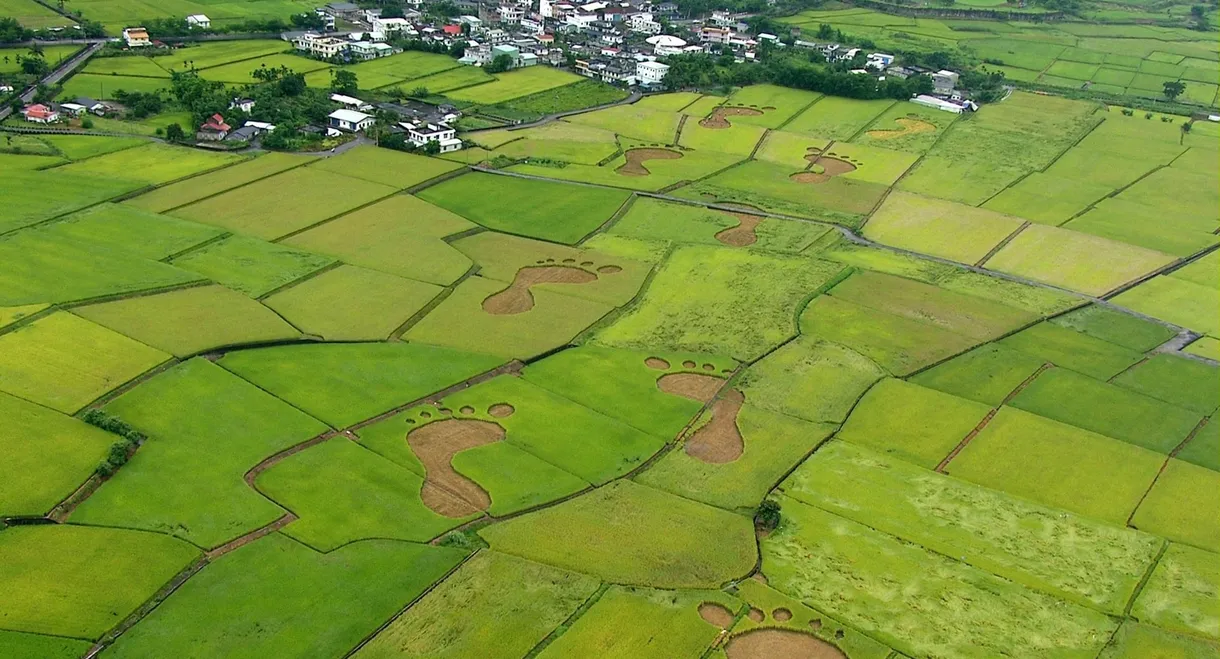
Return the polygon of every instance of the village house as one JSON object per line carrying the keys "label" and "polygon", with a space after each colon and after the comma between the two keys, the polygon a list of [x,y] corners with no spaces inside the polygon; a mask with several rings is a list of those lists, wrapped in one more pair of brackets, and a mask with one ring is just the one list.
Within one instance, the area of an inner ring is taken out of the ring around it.
{"label": "village house", "polygon": [[229,109],[236,109],[249,114],[253,109],[255,105],[255,101],[253,99],[245,98],[234,98],[229,105]]}
{"label": "village house", "polygon": [[337,57],[346,50],[349,43],[347,40],[335,37],[323,36],[313,32],[306,32],[293,39],[293,44],[295,48],[320,58],[329,59]]}
{"label": "village house", "polygon": [[70,117],[77,118],[86,113],[86,107],[80,104],[71,102],[68,102],[59,104],[59,110]]}
{"label": "village house", "polygon": [[197,14],[193,15],[186,16],[186,22],[189,28],[196,28],[209,29],[211,25],[209,17],[203,14]]}
{"label": "village house", "polygon": [[423,147],[430,142],[436,142],[443,153],[459,150],[462,146],[462,141],[456,138],[456,130],[444,124],[425,123],[421,122],[417,123],[404,122],[400,124],[406,130],[409,141],[417,147]]}
{"label": "village house", "polygon": [[388,36],[397,33],[414,33],[415,31],[410,22],[405,18],[382,18],[378,17],[373,19],[370,23],[374,32],[378,32]]}
{"label": "village house", "polygon": [[201,125],[196,133],[197,140],[202,141],[219,141],[224,139],[228,134],[232,127],[225,122],[223,117],[219,114],[215,114]]}
{"label": "village house", "polygon": [[637,63],[636,68],[636,76],[639,85],[643,87],[656,88],[661,86],[664,78],[670,67],[666,64],[654,61],[642,61]]}
{"label": "village house", "polygon": [[647,38],[646,42],[653,46],[654,54],[659,57],[664,56],[681,54],[687,46],[687,42],[678,37],[670,35],[659,35]]}
{"label": "village house", "polygon": [[660,23],[654,20],[652,13],[637,13],[631,15],[628,20],[628,25],[632,31],[652,35],[657,35],[661,33],[662,27]]}
{"label": "village house", "polygon": [[356,4],[349,2],[331,2],[320,9],[337,19],[341,19],[349,21],[356,21],[361,17],[362,11]]}
{"label": "village house", "polygon": [[146,29],[142,27],[125,28],[122,32],[122,36],[127,46],[132,48],[137,47],[142,47],[152,45]]}
{"label": "village house", "polygon": [[353,59],[362,60],[369,60],[392,55],[395,53],[395,49],[388,44],[374,41],[354,41],[349,43],[347,51],[351,54]]}
{"label": "village house", "polygon": [[338,109],[328,115],[328,125],[333,128],[350,132],[357,132],[365,130],[375,124],[375,117],[358,111],[346,109]]}
{"label": "village house", "polygon": [[52,123],[59,121],[60,117],[59,113],[54,109],[43,104],[35,104],[23,108],[21,112],[26,121],[45,124]]}

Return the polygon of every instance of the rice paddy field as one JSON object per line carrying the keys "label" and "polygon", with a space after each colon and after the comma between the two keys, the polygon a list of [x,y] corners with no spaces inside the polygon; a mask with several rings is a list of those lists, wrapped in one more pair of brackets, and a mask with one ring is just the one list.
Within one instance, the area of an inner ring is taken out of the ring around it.
{"label": "rice paddy field", "polygon": [[[472,147],[437,159],[364,145],[331,155],[224,154],[116,136],[26,136],[0,163],[0,444],[9,465],[0,486],[0,657],[222,657],[761,659],[765,657],[1203,659],[1220,657],[1220,394],[1215,129],[1201,120],[1153,116],[1022,91],[964,118],[897,101],[856,101],[768,85],[715,94],[663,94],[530,127],[469,132]],[[1099,57],[1109,26],[1033,48],[1031,35],[1064,34],[1075,24],[1017,24],[1005,37],[854,9],[801,15],[877,38],[901,25],[915,45],[951,38],[1060,78],[1206,58],[1205,45],[1160,27],[1161,49],[1138,58],[1144,37],[1131,34],[1129,59]],[[595,92],[543,66],[478,81],[419,53],[354,66],[361,78],[427,85],[477,108],[558,105]],[[210,42],[164,58],[97,59],[83,76],[161,81],[190,54],[219,80],[288,58],[280,42],[247,41],[228,51]]]}

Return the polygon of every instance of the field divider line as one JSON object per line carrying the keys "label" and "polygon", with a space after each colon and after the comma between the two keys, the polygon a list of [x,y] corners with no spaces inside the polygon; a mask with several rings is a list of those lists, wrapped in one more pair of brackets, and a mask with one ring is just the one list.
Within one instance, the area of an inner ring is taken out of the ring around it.
{"label": "field divider line", "polygon": [[1055,226],[1062,227],[1073,220],[1096,208],[1099,203],[1111,198],[1116,198],[1124,192],[1162,169],[1166,169],[1170,166],[1161,164],[1155,167],[1141,175],[1134,180],[1113,190],[1106,194],[1102,198],[1091,202],[1085,207],[1075,213],[1066,220]]}
{"label": "field divider line", "polygon": [[634,204],[637,195],[632,191],[614,212],[603,222],[598,226],[580,238],[574,245],[574,247],[580,248],[582,244],[592,237],[605,231],[619,221],[630,209]]}
{"label": "field divider line", "polygon": [[603,581],[597,589],[566,618],[524,655],[521,659],[533,659],[537,656],[556,640],[569,631],[572,626],[578,620],[601,599],[611,586]]}
{"label": "field divider line", "polygon": [[1032,225],[1032,221],[1025,221],[1016,228],[1015,230],[1005,237],[989,250],[979,261],[974,264],[975,267],[985,267],[985,263],[995,256],[1001,250],[1005,247],[1020,234]]}
{"label": "field divider line", "polygon": [[430,594],[469,561],[485,549],[479,548],[471,552],[439,578],[423,590],[419,594],[362,639],[343,655],[343,659],[348,659],[357,653],[371,641],[403,615],[414,605]]}
{"label": "field divider line", "polygon": [[9,333],[50,315],[62,309],[56,304],[51,304],[45,308],[36,312],[24,316],[6,325],[0,327],[0,336]]}
{"label": "field divider line", "polygon": [[[277,294],[286,291],[317,277],[347,264],[336,258],[332,262],[313,271],[305,274],[300,277],[261,294],[254,299],[260,303]],[[285,322],[292,323],[285,318]],[[295,329],[301,331],[299,327]]]}
{"label": "field divider line", "polygon": [[749,160],[754,160],[756,155],[769,138],[774,132],[772,128],[766,128],[764,132],[756,142],[753,147],[747,158]]}
{"label": "field divider line", "polygon": [[98,408],[118,397],[140,384],[182,362],[170,354],[167,359],[159,364],[108,391],[76,411],[72,416],[77,416],[89,409]]}
{"label": "field divider line", "polygon": [[[294,170],[311,164],[319,158],[306,156],[303,162],[296,164],[291,167],[251,179],[232,187],[168,208],[156,212],[160,214],[167,214],[180,209],[245,187],[253,184]],[[155,186],[154,190],[170,187],[171,183]],[[250,162],[256,158],[253,158],[242,162]],[[234,164],[243,164],[239,162]]]}
{"label": "field divider line", "polygon": [[185,582],[209,564],[206,554],[202,554],[180,571],[134,611],[112,628],[88,650],[82,659],[92,659],[107,647],[111,645],[123,634],[154,611],[164,601],[180,588]]}
{"label": "field divider line", "polygon": [[1139,360],[1128,366],[1104,381],[1107,383],[1113,383],[1114,380],[1125,373],[1149,361],[1150,357],[1146,355]]}
{"label": "field divider line", "polygon": [[389,334],[386,341],[401,341],[404,334],[421,321],[455,292],[458,287],[468,279],[476,275],[480,268],[477,263],[474,263],[457,279],[451,284],[443,287],[439,292],[420,309],[409,317]]}
{"label": "field divider line", "polygon": [[685,124],[689,117],[687,114],[679,114],[679,121],[676,127],[674,139],[671,146],[680,146],[680,140]]}
{"label": "field divider line", "polygon": [[266,239],[267,242],[278,244],[282,241],[327,224],[352,213],[363,210],[376,204],[402,194],[397,190],[393,193],[376,198],[352,208],[346,210],[303,227],[294,230],[273,239]]}
{"label": "field divider line", "polygon": [[796,112],[789,116],[789,117],[774,129],[777,131],[781,131],[799,116],[803,115],[806,112],[813,106],[826,97],[824,93],[815,98]]}
{"label": "field divider line", "polygon": [[1132,525],[1134,517],[1147,497],[1153,489],[1161,476],[1167,468],[1171,461],[1196,435],[1200,430],[1208,424],[1210,417],[1203,417],[1179,444],[1167,454],[1165,459],[1157,473],[1127,518],[1126,525],[1131,528],[1137,528]]}
{"label": "field divider line", "polygon": [[1034,373],[1029,376],[1010,392],[1005,397],[1000,403],[988,411],[982,419],[950,452],[933,470],[939,473],[947,475],[947,468],[952,460],[971,443],[973,439],[985,429],[1002,408],[1018,395],[1044,372],[1055,366],[1049,362],[1045,362]]}
{"label": "field divider line", "polygon": [[1179,258],[1150,272],[1135,278],[1099,296],[1102,300],[1108,300],[1141,284],[1156,277],[1167,273],[1171,273],[1215,251],[1220,248],[1220,242],[1209,246],[1191,255]]}
{"label": "field divider line", "polygon": [[879,118],[895,106],[899,101],[894,100],[888,105],[846,139],[839,141],[851,142],[862,135],[872,126],[876,123]]}
{"label": "field divider line", "polygon": [[288,511],[281,517],[270,523],[205,552],[205,556],[211,561],[270,534],[278,531],[299,518],[293,512]]}
{"label": "field divider line", "polygon": [[1135,603],[1163,558],[1168,549],[1170,542],[1163,539],[1157,554],[1144,573],[1138,582],[1124,608],[1124,617],[1130,617],[1130,613]]}
{"label": "field divider line", "polygon": [[172,261],[233,236],[237,235],[224,229],[222,232],[213,237],[169,255],[166,256],[159,260],[160,262],[172,265]]}

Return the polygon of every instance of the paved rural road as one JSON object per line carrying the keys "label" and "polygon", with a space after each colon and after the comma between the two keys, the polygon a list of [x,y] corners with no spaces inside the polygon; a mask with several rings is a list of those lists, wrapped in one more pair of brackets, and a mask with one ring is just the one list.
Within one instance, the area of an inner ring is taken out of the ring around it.
{"label": "paved rural road", "polygon": [[[105,45],[105,41],[94,42],[94,43],[80,53],[65,62],[49,74],[40,80],[39,84],[50,86],[56,84],[80,66]],[[37,84],[27,88],[20,96],[20,100],[24,103],[30,103],[36,92]],[[6,118],[13,112],[10,106],[0,107],[0,121]]]}
{"label": "paved rural road", "polygon": [[[790,215],[737,207],[720,203],[703,201],[644,191],[635,191],[636,195],[733,213],[743,213],[833,228],[852,243],[884,250],[903,255],[924,259],[981,274],[1058,292],[1100,305],[1171,328],[1179,332],[1180,337],[1190,333],[1189,329],[1112,303],[1108,299],[1164,272],[1179,268],[1219,249],[1220,245],[1213,246],[1186,259],[1169,264],[1106,294],[1105,298],[1098,297],[1026,278],[955,261],[932,255],[875,242],[846,227]],[[470,166],[473,170],[492,174],[552,182],[556,180],[534,175],[512,172],[481,166]],[[563,183],[589,187],[622,190],[612,186],[583,182],[563,181]],[[1178,352],[1184,357],[1209,363],[1217,363],[1212,360],[1185,352]],[[1167,346],[1166,350],[1173,350],[1173,346]]]}

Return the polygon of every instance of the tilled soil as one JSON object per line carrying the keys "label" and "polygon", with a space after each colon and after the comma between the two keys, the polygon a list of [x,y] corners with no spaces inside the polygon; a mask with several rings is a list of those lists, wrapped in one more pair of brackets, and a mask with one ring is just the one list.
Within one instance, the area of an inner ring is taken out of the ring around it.
{"label": "tilled soil", "polygon": [[700,121],[699,125],[705,128],[716,129],[726,129],[732,126],[726,117],[733,116],[761,116],[764,112],[752,108],[738,107],[720,107],[715,110],[712,115]]}
{"label": "tilled soil", "polygon": [[504,315],[523,313],[533,308],[535,303],[530,288],[535,285],[547,283],[579,284],[593,282],[598,275],[579,268],[560,265],[546,265],[525,267],[518,270],[513,282],[506,288],[486,298],[482,304],[483,310],[489,314]]}
{"label": "tilled soil", "polygon": [[725,229],[715,234],[715,238],[723,244],[735,247],[742,247],[752,245],[757,241],[756,228],[764,219],[764,217],[742,213],[730,213],[740,221],[737,226]]}
{"label": "tilled soil", "polygon": [[652,172],[643,164],[649,160],[675,160],[683,157],[682,153],[668,149],[654,148],[638,148],[625,151],[626,162],[615,170],[618,174],[626,176],[649,176]]}
{"label": "tilled soil", "polygon": [[833,645],[805,633],[778,629],[759,629],[742,634],[733,638],[725,648],[728,659],[848,659],[846,654]]}
{"label": "tilled soil", "polygon": [[711,407],[712,419],[698,430],[685,442],[685,452],[692,457],[707,463],[720,464],[731,462],[741,457],[744,449],[744,442],[737,425],[737,416],[744,401],[744,395],[735,389],[730,388]]}
{"label": "tilled soil", "polygon": [[407,436],[408,444],[425,468],[425,479],[421,493],[422,502],[438,514],[453,518],[461,517],[485,510],[491,506],[490,497],[484,489],[452,468],[452,459],[458,452],[503,440],[506,433],[498,424],[476,420],[444,419],[411,431]]}

